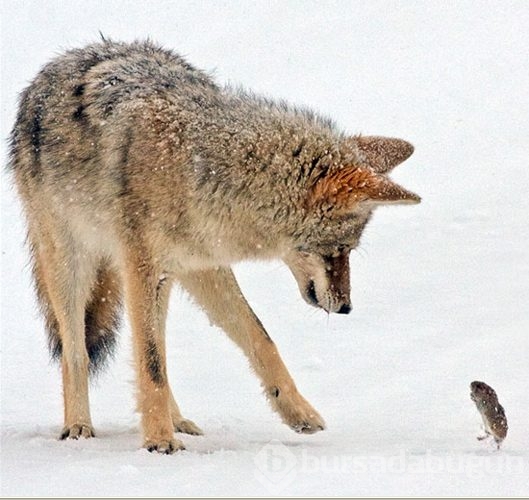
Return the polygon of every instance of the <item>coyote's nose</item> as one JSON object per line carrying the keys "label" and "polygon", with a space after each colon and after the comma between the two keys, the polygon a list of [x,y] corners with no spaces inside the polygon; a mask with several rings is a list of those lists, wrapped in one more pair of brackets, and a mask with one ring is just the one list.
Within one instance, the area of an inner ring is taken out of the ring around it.
{"label": "coyote's nose", "polygon": [[346,304],[343,304],[339,310],[336,312],[339,314],[349,314],[351,310],[352,309],[350,305]]}

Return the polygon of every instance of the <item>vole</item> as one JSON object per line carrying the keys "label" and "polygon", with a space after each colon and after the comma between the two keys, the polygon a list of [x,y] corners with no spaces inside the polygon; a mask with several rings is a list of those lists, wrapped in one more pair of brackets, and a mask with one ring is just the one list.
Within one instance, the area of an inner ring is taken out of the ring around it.
{"label": "vole", "polygon": [[483,382],[477,381],[473,381],[470,386],[471,390],[470,397],[475,402],[476,406],[482,417],[486,434],[483,436],[478,436],[477,439],[482,440],[492,436],[496,443],[498,449],[505,438],[508,430],[508,426],[504,408],[499,403],[496,392],[490,386]]}

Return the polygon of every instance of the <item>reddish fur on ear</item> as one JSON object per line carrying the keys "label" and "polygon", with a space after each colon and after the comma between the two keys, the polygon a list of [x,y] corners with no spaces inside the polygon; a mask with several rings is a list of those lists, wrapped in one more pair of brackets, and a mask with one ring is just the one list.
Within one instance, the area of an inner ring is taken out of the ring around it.
{"label": "reddish fur on ear", "polygon": [[413,204],[420,202],[420,197],[395,183],[385,176],[377,173],[371,169],[363,166],[344,167],[328,174],[318,180],[310,191],[307,200],[308,208],[319,208],[325,211],[334,210],[345,213],[351,210],[360,203],[388,204],[386,203]]}

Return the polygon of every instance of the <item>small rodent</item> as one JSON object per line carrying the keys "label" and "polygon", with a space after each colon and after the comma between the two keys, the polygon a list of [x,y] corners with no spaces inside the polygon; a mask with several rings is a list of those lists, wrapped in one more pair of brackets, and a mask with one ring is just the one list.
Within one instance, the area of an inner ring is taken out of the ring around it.
{"label": "small rodent", "polygon": [[476,406],[482,417],[486,434],[483,436],[478,436],[477,439],[482,440],[490,436],[494,438],[498,449],[505,438],[508,430],[508,426],[504,408],[499,403],[497,395],[495,391],[490,386],[483,382],[477,381],[473,381],[470,386],[471,390],[470,397],[475,402]]}

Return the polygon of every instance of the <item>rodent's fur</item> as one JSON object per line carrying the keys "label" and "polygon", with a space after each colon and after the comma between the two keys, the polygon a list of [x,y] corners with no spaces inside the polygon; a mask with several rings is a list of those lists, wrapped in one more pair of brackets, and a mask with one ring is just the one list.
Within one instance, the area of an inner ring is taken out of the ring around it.
{"label": "rodent's fur", "polygon": [[471,382],[471,399],[475,402],[476,406],[482,417],[484,424],[486,435],[477,439],[484,439],[490,435],[492,436],[499,447],[507,435],[508,426],[504,408],[499,402],[496,392],[490,386],[483,382],[477,381]]}

